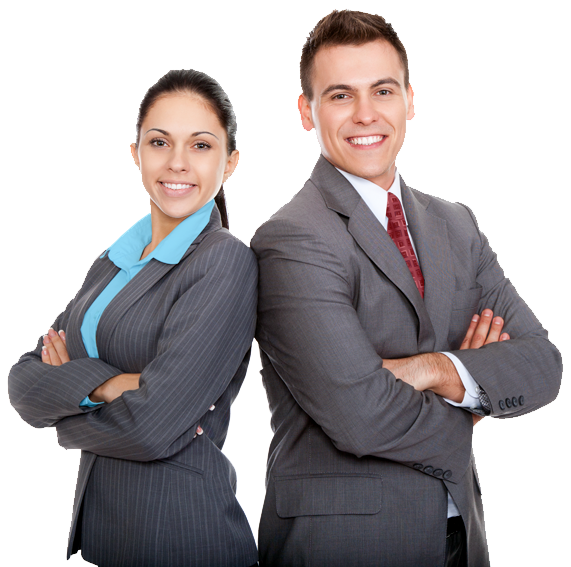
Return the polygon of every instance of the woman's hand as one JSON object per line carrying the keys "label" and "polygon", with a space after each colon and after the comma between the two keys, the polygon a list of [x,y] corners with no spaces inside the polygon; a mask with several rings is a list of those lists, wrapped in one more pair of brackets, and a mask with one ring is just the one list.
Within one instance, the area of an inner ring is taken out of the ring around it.
{"label": "woman's hand", "polygon": [[95,403],[104,402],[109,403],[121,396],[124,391],[135,390],[139,388],[139,383],[140,373],[132,373],[130,374],[120,374],[113,377],[108,380],[95,389],[89,396],[90,400]]}
{"label": "woman's hand", "polygon": [[65,332],[61,329],[58,334],[54,329],[50,328],[48,332],[43,339],[43,346],[41,354],[41,360],[45,363],[54,366],[59,366],[70,361],[65,342]]}

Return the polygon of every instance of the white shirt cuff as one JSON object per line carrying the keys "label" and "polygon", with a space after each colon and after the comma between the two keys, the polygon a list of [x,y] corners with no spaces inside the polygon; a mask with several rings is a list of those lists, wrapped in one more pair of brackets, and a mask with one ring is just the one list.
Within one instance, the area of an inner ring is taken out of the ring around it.
{"label": "white shirt cuff", "polygon": [[481,409],[482,407],[478,397],[477,390],[478,385],[470,373],[458,358],[453,354],[446,352],[440,352],[449,358],[454,365],[466,390],[463,400],[460,403],[444,398],[446,402],[457,407],[464,407],[472,409]]}

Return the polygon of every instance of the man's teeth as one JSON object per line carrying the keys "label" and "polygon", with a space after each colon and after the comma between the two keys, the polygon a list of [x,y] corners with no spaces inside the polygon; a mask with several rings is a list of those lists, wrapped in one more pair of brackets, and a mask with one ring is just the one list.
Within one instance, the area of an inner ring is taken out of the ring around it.
{"label": "man's teeth", "polygon": [[193,185],[189,184],[179,184],[163,183],[165,182],[161,183],[166,187],[172,190],[177,190],[189,188]]}
{"label": "man's teeth", "polygon": [[371,145],[378,142],[382,141],[385,136],[371,136],[367,137],[363,137],[349,138],[348,140],[351,144],[358,145]]}

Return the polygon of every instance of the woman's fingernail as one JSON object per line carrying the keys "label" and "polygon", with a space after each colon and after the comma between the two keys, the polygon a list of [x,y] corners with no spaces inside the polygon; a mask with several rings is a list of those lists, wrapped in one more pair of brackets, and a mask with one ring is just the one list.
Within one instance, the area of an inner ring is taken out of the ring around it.
{"label": "woman's fingernail", "polygon": [[42,347],[42,353],[43,355],[47,355],[47,349],[46,347]]}
{"label": "woman's fingernail", "polygon": [[66,338],[65,337],[65,332],[62,330],[61,329],[58,333],[58,334],[65,343]]}
{"label": "woman's fingernail", "polygon": [[215,405],[211,405],[213,406],[210,406],[209,410],[212,411],[215,409]]}
{"label": "woman's fingernail", "polygon": [[53,328],[50,328],[48,332],[48,335],[53,337],[57,335],[57,334]]}
{"label": "woman's fingernail", "polygon": [[51,342],[50,337],[48,335],[44,335],[44,344],[50,344]]}
{"label": "woman's fingernail", "polygon": [[477,322],[479,320],[479,316],[476,314],[475,314],[472,319],[472,322]]}

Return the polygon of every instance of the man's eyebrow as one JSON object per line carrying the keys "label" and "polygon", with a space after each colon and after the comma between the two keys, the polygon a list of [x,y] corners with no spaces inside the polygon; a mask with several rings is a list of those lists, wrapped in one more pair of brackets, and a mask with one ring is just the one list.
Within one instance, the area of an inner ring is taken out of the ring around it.
{"label": "man's eyebrow", "polygon": [[355,91],[354,87],[344,84],[334,84],[336,85],[331,85],[326,88],[321,94],[321,97],[325,96],[334,91],[339,90],[349,91],[351,92]]}
{"label": "man's eyebrow", "polygon": [[[211,135],[217,139],[218,139],[217,136],[212,133],[208,131],[199,131],[191,134],[191,137],[195,137],[203,134],[207,134]],[[145,136],[148,132],[153,131],[157,131],[161,133],[166,136],[170,135],[167,131],[157,128],[152,128],[145,132]]]}
{"label": "man's eyebrow", "polygon": [[401,86],[399,82],[395,79],[391,77],[387,77],[379,80],[373,84],[372,83],[371,88],[375,88],[387,84],[399,87],[400,88]]}

